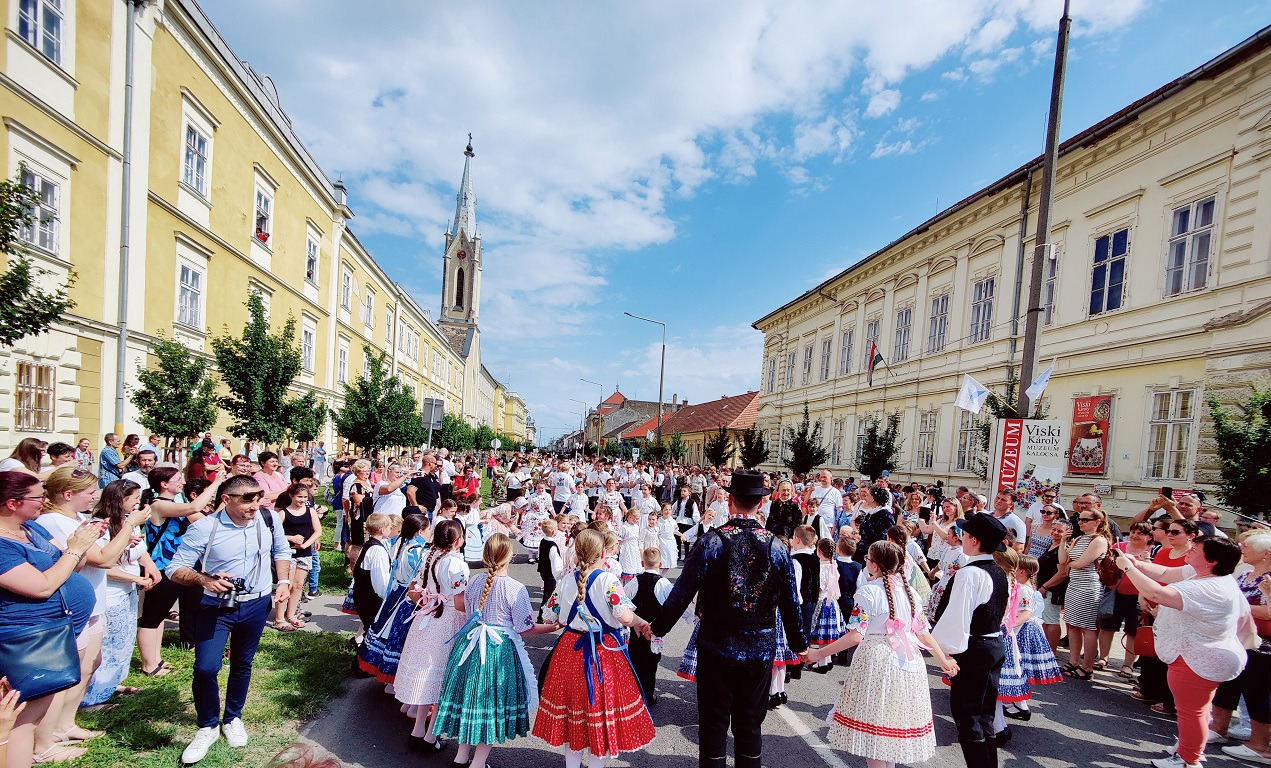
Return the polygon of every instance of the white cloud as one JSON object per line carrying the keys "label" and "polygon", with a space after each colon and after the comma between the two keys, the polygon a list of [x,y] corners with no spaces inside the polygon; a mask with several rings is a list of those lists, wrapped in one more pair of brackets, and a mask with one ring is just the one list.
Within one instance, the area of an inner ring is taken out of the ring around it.
{"label": "white cloud", "polygon": [[887,115],[899,107],[901,100],[901,94],[899,90],[893,89],[885,89],[875,94],[871,97],[865,112],[865,117],[872,118]]}

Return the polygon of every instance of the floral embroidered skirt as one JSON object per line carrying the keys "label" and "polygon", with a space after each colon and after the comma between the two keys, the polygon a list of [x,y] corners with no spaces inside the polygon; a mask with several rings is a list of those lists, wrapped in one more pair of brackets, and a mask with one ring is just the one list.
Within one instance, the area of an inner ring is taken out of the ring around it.
{"label": "floral embroidered skirt", "polygon": [[935,754],[935,740],[929,690],[925,667],[913,672],[904,671],[897,666],[894,652],[883,636],[869,636],[858,646],[837,702],[827,718],[831,746],[863,757],[906,764],[930,760]]}

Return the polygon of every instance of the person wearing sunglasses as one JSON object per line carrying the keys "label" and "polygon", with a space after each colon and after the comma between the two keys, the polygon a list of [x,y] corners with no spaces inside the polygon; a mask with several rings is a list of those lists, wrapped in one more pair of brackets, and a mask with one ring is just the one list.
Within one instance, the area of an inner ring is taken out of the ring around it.
{"label": "person wearing sunglasses", "polygon": [[[198,584],[204,591],[196,619],[195,661],[192,688],[199,730],[180,758],[186,766],[200,761],[223,732],[230,747],[243,748],[249,739],[241,718],[250,682],[251,669],[259,639],[268,619],[271,603],[289,599],[291,551],[281,526],[268,527],[260,515],[264,492],[254,478],[238,476],[227,479],[218,490],[224,507],[190,526],[166,569],[167,577],[180,584]],[[222,718],[218,677],[230,635],[235,639],[230,648],[230,669]],[[273,587],[271,569],[277,574],[277,587]],[[201,571],[195,568],[201,559]]]}
{"label": "person wearing sunglasses", "polygon": [[[1130,697],[1151,705],[1151,709],[1159,714],[1175,715],[1175,700],[1167,679],[1168,666],[1156,656],[1141,655],[1140,660],[1139,690],[1131,692]],[[1179,568],[1187,564],[1187,558],[1199,533],[1195,523],[1189,520],[1164,518],[1154,523],[1165,527],[1165,542],[1152,558],[1151,563],[1164,568]],[[1155,616],[1159,608],[1144,593],[1148,615]]]}
{"label": "person wearing sunglasses", "polygon": [[1108,554],[1114,541],[1103,512],[1096,508],[1085,508],[1076,515],[1077,532],[1071,543],[1059,550],[1060,565],[1068,567],[1069,583],[1065,594],[1064,617],[1070,644],[1069,663],[1060,668],[1066,676],[1077,680],[1091,680],[1098,655],[1097,639],[1099,603],[1106,589],[1099,580],[1096,563]]}

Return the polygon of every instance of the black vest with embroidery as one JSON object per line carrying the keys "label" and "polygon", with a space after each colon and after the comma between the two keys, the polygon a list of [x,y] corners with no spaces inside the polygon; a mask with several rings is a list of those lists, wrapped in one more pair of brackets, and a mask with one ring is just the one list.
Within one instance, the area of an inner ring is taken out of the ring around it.
{"label": "black vest with embroidery", "polygon": [[721,540],[721,556],[709,566],[698,594],[698,612],[702,618],[701,631],[705,632],[733,628],[744,631],[770,629],[775,626],[779,591],[784,585],[772,563],[773,534],[759,526],[757,521],[734,520],[713,531]]}

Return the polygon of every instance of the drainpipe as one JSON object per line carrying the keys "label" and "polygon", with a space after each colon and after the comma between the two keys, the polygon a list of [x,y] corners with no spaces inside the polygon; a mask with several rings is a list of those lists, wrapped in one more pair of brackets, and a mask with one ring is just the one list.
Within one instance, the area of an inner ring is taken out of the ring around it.
{"label": "drainpipe", "polygon": [[124,115],[122,157],[122,192],[120,251],[118,339],[116,382],[115,422],[114,432],[122,435],[125,410],[125,373],[127,360],[129,289],[131,181],[131,156],[135,34],[138,9],[146,0],[127,0],[127,21],[125,43]]}

